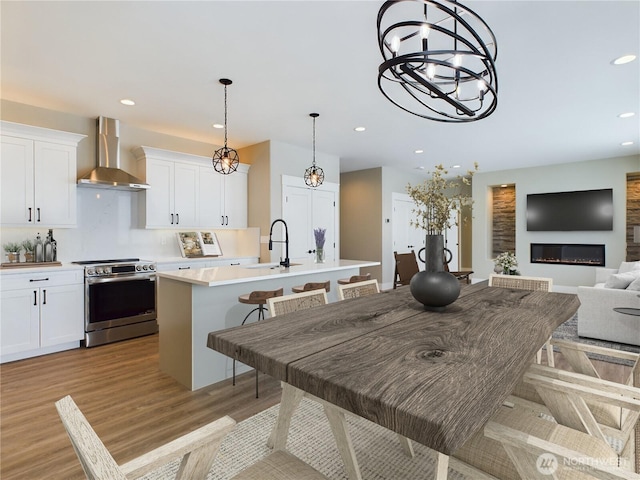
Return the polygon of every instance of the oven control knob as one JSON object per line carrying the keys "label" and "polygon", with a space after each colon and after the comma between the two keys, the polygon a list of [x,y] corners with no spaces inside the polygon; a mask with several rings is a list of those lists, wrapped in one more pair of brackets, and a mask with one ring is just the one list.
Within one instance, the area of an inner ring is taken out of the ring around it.
{"label": "oven control knob", "polygon": [[147,265],[143,265],[143,270],[147,270],[148,268],[148,266]]}
{"label": "oven control knob", "polygon": [[155,266],[152,264],[153,265],[149,265],[149,269],[150,271],[154,271],[155,270]]}
{"label": "oven control knob", "polygon": [[111,267],[105,267],[104,270],[104,274],[107,275],[111,274],[112,272],[112,271]]}
{"label": "oven control knob", "polygon": [[103,273],[103,268],[101,267],[97,267],[96,270],[96,274],[98,275],[102,275]]}
{"label": "oven control knob", "polygon": [[140,265],[136,265],[135,269],[137,270],[135,271],[141,271],[141,267],[142,268]]}
{"label": "oven control knob", "polygon": [[94,275],[96,273],[94,268],[91,268],[87,269],[87,275]]}

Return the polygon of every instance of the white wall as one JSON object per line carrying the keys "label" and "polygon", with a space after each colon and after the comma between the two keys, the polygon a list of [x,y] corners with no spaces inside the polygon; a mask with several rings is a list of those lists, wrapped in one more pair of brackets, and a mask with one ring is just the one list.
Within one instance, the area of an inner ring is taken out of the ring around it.
{"label": "white wall", "polygon": [[[632,156],[610,159],[484,173],[480,171],[473,177],[473,260],[474,280],[487,279],[494,267],[491,255],[491,187],[503,184],[516,184],[516,255],[522,275],[549,277],[553,278],[554,286],[565,286],[592,285],[594,280],[594,267],[587,266],[536,264],[530,263],[530,243],[581,243],[606,245],[606,267],[615,268],[625,259],[626,197],[626,173],[640,171],[640,156]],[[526,194],[612,188],[614,205],[614,227],[613,231],[591,232],[526,232]]]}

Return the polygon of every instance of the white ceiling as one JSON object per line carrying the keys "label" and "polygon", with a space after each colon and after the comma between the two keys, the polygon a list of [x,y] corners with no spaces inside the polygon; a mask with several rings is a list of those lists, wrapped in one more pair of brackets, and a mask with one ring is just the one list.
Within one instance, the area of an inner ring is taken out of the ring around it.
{"label": "white ceiling", "polygon": [[[312,129],[311,112],[317,112],[317,151],[339,155],[343,172],[378,166],[427,167],[440,163],[470,168],[476,160],[485,171],[640,154],[640,61],[616,67],[610,61],[628,52],[640,56],[640,1],[629,1],[506,1],[468,0],[464,3],[476,11],[494,31],[498,44],[497,68],[499,80],[497,112],[484,120],[463,124],[444,124],[409,115],[386,100],[377,88],[377,68],[381,60],[377,44],[376,16],[382,1],[148,1],[134,2],[90,1],[2,1],[1,6],[1,98],[88,117],[108,116],[137,127],[218,145],[223,144],[223,131],[211,128],[213,123],[224,123],[223,88],[217,80],[226,76],[235,82],[229,88],[229,146],[236,149],[270,139],[310,148]],[[138,104],[129,108],[118,103],[121,98],[133,98]],[[632,110],[637,116],[622,120],[616,115]],[[366,132],[355,133],[355,126],[366,126]],[[628,148],[620,145],[623,141],[636,142]]]}

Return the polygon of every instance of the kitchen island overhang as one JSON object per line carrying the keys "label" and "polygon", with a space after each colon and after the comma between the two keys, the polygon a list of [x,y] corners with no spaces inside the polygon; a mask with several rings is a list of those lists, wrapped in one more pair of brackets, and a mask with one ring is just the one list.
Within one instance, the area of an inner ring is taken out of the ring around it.
{"label": "kitchen island overhang", "polygon": [[[359,274],[361,268],[381,265],[374,261],[339,260],[323,263],[302,262],[293,264],[285,269],[276,264],[262,264],[230,266],[162,272],[158,273],[157,318],[160,330],[159,341],[160,369],[193,391],[231,377],[231,359],[206,347],[209,332],[239,326],[252,306],[238,303],[238,296],[257,290],[272,290],[283,287],[285,295],[291,293],[291,287],[313,281],[330,281],[332,285],[328,301],[336,301],[336,280]],[[239,373],[250,368],[240,364]]]}

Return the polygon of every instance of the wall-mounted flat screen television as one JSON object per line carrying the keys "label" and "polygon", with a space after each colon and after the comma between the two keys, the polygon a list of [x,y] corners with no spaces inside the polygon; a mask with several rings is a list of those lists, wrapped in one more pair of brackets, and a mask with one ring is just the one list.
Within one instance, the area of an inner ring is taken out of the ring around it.
{"label": "wall-mounted flat screen television", "polygon": [[528,231],[608,231],[613,230],[613,198],[612,189],[532,194],[527,195],[527,203],[526,214]]}

